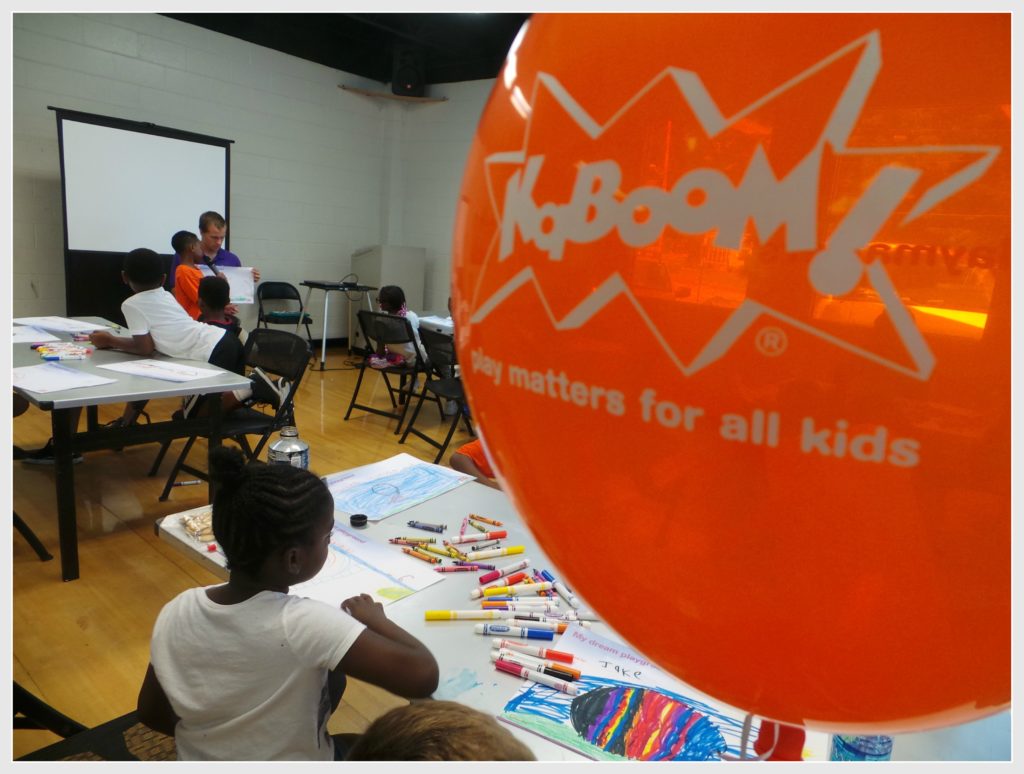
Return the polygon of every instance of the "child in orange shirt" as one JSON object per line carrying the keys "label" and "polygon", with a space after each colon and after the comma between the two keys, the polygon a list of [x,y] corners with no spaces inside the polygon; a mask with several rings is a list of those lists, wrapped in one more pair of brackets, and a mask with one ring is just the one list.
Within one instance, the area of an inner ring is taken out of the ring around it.
{"label": "child in orange shirt", "polygon": [[465,444],[457,449],[450,457],[449,464],[454,470],[474,476],[481,483],[496,489],[501,489],[501,485],[497,482],[493,468],[480,440],[476,439]]}
{"label": "child in orange shirt", "polygon": [[171,244],[180,262],[175,271],[173,294],[175,298],[192,319],[198,319],[201,311],[198,302],[198,289],[200,281],[208,275],[199,268],[203,259],[203,252],[198,236],[189,231],[179,231],[172,236]]}

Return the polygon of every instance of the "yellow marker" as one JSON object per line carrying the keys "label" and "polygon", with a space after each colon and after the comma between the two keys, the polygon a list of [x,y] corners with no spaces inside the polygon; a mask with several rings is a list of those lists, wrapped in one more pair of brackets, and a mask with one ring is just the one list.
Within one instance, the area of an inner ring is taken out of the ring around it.
{"label": "yellow marker", "polygon": [[526,547],[522,546],[509,546],[504,548],[487,549],[479,551],[472,552],[473,561],[477,560],[502,556],[524,553]]}
{"label": "yellow marker", "polygon": [[427,610],[425,613],[425,620],[429,621],[448,620],[501,620],[511,618],[513,613],[509,611],[485,610]]}
{"label": "yellow marker", "polygon": [[531,584],[524,583],[515,585],[487,588],[483,590],[483,597],[497,596],[534,595],[552,588],[553,584],[549,582],[535,582]]}

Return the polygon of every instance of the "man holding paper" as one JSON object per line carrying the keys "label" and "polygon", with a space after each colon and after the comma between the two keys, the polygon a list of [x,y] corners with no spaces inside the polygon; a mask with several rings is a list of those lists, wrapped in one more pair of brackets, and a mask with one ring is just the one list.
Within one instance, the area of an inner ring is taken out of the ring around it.
{"label": "man holding paper", "polygon": [[[237,255],[223,247],[226,234],[227,224],[223,216],[214,211],[206,211],[199,218],[200,245],[203,255],[201,260],[211,272],[220,274],[234,284],[233,277],[226,276],[229,272],[221,271],[226,268],[238,268],[242,266],[241,260]],[[181,257],[177,256],[172,260],[171,273],[172,280],[170,284],[173,289],[173,278]],[[256,268],[251,268],[253,284],[260,280],[260,271]],[[237,315],[237,307],[232,303],[227,309],[229,314]]]}

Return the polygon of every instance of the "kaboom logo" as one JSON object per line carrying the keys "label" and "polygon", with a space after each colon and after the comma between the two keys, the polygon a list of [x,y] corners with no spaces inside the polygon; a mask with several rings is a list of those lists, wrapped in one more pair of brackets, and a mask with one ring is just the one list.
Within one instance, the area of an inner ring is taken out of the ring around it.
{"label": "kaboom logo", "polygon": [[[855,40],[729,117],[724,116],[696,73],[669,67],[645,85],[606,122],[599,125],[551,74],[538,73],[531,105],[542,91],[593,141],[629,117],[631,108],[665,79],[670,79],[708,137],[716,137],[761,108],[847,56],[858,55],[857,61],[817,139],[783,178],[777,178],[763,146],[757,144],[737,185],[719,169],[703,166],[685,170],[669,187],[641,186],[622,192],[623,172],[614,158],[578,165],[567,201],[537,201],[535,190],[542,173],[561,162],[529,147],[530,127],[537,117],[531,110],[522,150],[494,154],[485,160],[486,171],[506,163],[518,167],[504,185],[502,208],[491,175],[487,175],[495,218],[498,223],[497,260],[504,261],[514,254],[517,234],[523,244],[532,244],[552,261],[561,261],[570,246],[590,244],[614,232],[625,246],[640,249],[657,241],[665,229],[692,235],[715,233],[714,245],[737,250],[749,220],[763,239],[785,226],[785,246],[788,251],[817,251],[808,265],[808,281],[822,295],[843,296],[865,279],[876,290],[913,364],[909,367],[857,346],[756,300],[744,299],[690,363],[684,363],[671,348],[618,272],[613,272],[563,318],[555,317],[531,266],[522,269],[479,305],[474,301],[473,323],[480,322],[520,287],[533,284],[556,330],[579,328],[618,295],[626,295],[682,374],[691,375],[718,360],[759,317],[766,314],[883,366],[924,381],[934,369],[934,358],[879,259],[863,261],[856,251],[872,241],[919,181],[923,171],[907,162],[934,154],[966,154],[978,157],[921,193],[900,224],[909,223],[979,178],[998,156],[998,146],[848,147],[847,141],[861,114],[865,100],[881,69],[881,35],[876,31]],[[823,154],[828,147],[834,155],[890,156],[835,228],[827,235],[819,234],[817,206]]]}

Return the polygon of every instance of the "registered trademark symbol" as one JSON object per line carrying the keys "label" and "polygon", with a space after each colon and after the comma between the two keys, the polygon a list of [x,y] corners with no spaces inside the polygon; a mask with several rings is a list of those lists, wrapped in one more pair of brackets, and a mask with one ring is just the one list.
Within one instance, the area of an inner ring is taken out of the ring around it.
{"label": "registered trademark symbol", "polygon": [[771,326],[760,329],[755,338],[755,345],[760,352],[766,356],[773,357],[780,355],[786,350],[788,344],[788,340],[784,331],[777,327]]}

